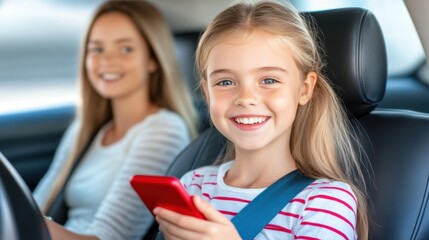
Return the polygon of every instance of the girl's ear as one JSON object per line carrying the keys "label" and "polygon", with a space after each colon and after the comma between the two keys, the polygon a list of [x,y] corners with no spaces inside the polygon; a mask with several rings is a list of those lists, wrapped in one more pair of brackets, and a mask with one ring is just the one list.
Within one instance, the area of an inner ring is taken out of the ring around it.
{"label": "girl's ear", "polygon": [[313,92],[315,86],[318,78],[318,76],[316,72],[315,72],[312,71],[307,74],[306,78],[303,83],[300,90],[300,95],[299,104],[301,105],[305,105],[311,99]]}

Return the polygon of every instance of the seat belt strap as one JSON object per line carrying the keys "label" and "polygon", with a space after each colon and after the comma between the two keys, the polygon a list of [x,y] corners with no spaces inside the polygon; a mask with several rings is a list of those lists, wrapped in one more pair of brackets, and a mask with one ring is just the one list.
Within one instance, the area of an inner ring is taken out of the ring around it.
{"label": "seat belt strap", "polygon": [[233,223],[242,239],[247,240],[253,240],[272,219],[300,192],[311,183],[315,180],[305,176],[297,170],[294,170],[281,178],[271,185],[261,193],[238,213],[231,221]]}

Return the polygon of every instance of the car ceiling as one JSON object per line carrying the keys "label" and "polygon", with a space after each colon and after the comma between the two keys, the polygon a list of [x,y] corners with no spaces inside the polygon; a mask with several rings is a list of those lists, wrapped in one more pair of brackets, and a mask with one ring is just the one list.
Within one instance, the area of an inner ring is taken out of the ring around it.
{"label": "car ceiling", "polygon": [[[215,15],[235,1],[228,0],[179,0],[149,0],[161,10],[166,17],[172,28],[176,32],[183,32],[197,30],[204,28],[208,23]],[[180,19],[180,21],[176,20]]]}

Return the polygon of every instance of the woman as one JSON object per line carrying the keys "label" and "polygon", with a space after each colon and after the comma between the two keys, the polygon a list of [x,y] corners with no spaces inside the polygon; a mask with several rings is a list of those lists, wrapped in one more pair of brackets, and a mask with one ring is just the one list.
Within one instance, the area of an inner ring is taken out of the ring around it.
{"label": "woman", "polygon": [[34,192],[34,197],[45,214],[61,188],[65,187],[65,201],[69,208],[68,219],[64,227],[52,221],[47,220],[48,227],[53,239],[140,239],[154,220],[130,186],[129,179],[135,174],[162,175],[175,157],[196,135],[196,114],[179,72],[174,53],[172,35],[165,20],[157,9],[143,1],[109,1],[103,3],[96,11],[84,41],[81,63],[81,75],[80,79],[82,100],[77,119],[68,129],[58,149],[52,165]]}

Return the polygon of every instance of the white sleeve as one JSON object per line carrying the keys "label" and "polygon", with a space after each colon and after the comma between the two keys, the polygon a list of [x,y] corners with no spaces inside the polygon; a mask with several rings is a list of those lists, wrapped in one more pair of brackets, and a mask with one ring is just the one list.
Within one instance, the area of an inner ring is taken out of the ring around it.
{"label": "white sleeve", "polygon": [[120,240],[141,239],[143,235],[149,228],[154,220],[151,214],[131,187],[129,182],[132,176],[136,174],[159,175],[164,175],[169,166],[175,158],[185,147],[190,141],[187,127],[183,120],[176,115],[162,115],[151,119],[152,121],[143,128],[133,140],[124,163],[115,178],[105,198],[96,213],[93,221],[87,231],[87,234],[92,234],[97,236],[101,239],[115,239]]}
{"label": "white sleeve", "polygon": [[334,240],[339,239],[357,239],[356,230],[357,208],[357,201],[354,193],[348,184],[336,181],[332,181],[330,184],[315,188],[306,200],[306,205],[301,219],[294,232],[296,237],[298,236],[304,238],[330,239]]}
{"label": "white sleeve", "polygon": [[63,167],[66,161],[69,157],[71,152],[72,146],[74,146],[76,137],[77,137],[79,124],[75,119],[69,126],[64,134],[56,151],[53,159],[48,170],[42,178],[38,184],[33,192],[33,196],[37,204],[41,207],[45,202],[47,197],[51,191],[54,180],[58,175],[60,171]]}

